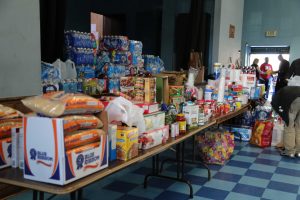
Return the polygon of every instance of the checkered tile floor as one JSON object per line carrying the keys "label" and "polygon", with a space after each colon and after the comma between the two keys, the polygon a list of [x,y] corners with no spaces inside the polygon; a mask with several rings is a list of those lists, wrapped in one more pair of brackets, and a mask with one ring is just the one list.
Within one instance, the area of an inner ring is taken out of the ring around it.
{"label": "checkered tile floor", "polygon": [[[273,200],[300,200],[300,158],[292,159],[285,157],[281,157],[274,148],[265,148],[265,149],[254,147],[244,143],[237,142],[234,154],[231,159],[223,166],[211,165],[212,179],[207,182],[207,171],[199,166],[195,165],[186,165],[186,177],[192,182],[195,200],[215,199],[238,200],[272,199]],[[150,179],[147,190],[143,188],[144,175],[150,172],[151,160],[149,159],[142,163],[137,164],[91,185],[84,189],[84,200],[96,200],[100,199],[109,200],[144,200],[148,199],[163,200],[182,200],[190,198],[188,195],[189,191],[187,185],[169,180],[154,178]],[[176,168],[173,164],[167,164],[165,170],[165,174],[175,176]],[[19,199],[31,199],[31,192],[25,192],[10,199],[10,200]],[[58,200],[69,199],[69,196],[57,196],[51,199]],[[50,198],[50,193],[45,196]]]}

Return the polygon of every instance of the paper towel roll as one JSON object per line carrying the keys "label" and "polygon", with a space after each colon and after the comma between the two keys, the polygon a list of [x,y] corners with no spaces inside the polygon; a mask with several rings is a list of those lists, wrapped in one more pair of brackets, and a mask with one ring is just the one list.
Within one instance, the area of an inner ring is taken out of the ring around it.
{"label": "paper towel roll", "polygon": [[221,71],[221,75],[219,83],[218,92],[218,97],[217,101],[220,102],[224,102],[225,85],[225,83],[226,69],[224,68],[222,68]]}

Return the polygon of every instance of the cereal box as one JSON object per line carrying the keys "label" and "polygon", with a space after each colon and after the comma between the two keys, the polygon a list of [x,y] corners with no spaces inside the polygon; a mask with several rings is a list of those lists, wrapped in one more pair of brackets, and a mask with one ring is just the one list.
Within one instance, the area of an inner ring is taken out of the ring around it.
{"label": "cereal box", "polygon": [[129,127],[118,126],[117,133],[117,144],[116,142],[117,148],[117,159],[126,161],[138,155],[138,130],[137,128]]}

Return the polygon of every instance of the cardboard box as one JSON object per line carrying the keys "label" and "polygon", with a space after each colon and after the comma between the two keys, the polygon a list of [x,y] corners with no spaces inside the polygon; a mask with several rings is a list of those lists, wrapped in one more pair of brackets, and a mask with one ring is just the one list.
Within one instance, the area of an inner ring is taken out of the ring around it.
{"label": "cardboard box", "polygon": [[169,136],[169,127],[168,125],[161,128],[160,128],[143,133],[143,134],[140,138],[140,140],[142,144],[140,145],[141,147],[141,149],[146,150],[164,143],[168,140]]}
{"label": "cardboard box", "polygon": [[12,143],[11,137],[6,138],[0,139],[0,169],[11,166]]}
{"label": "cardboard box", "polygon": [[14,168],[18,168],[23,169],[24,167],[24,129],[22,128],[12,128],[12,158],[11,156],[12,162],[12,167]]}
{"label": "cardboard box", "polygon": [[138,102],[155,103],[156,101],[156,78],[154,77],[149,78],[141,77],[121,77],[120,80],[120,91],[131,98],[133,102]]}
{"label": "cardboard box", "polygon": [[159,111],[161,112],[151,113],[153,114],[144,115],[145,124],[146,128],[146,132],[149,131],[156,129],[163,128],[165,125],[165,112]]}
{"label": "cardboard box", "polygon": [[118,126],[117,131],[117,141],[116,146],[117,144],[117,159],[121,160],[126,161],[138,155],[138,130],[137,128],[129,127]]}
{"label": "cardboard box", "polygon": [[157,102],[162,103],[162,102],[168,104],[169,104],[169,87],[168,76],[160,74],[156,74],[158,75],[155,75],[156,79],[156,97]]}
{"label": "cardboard box", "polygon": [[24,117],[24,156],[25,160],[24,173],[24,178],[32,180],[44,182],[61,185],[64,185],[79,179],[93,173],[105,168],[108,166],[108,142],[106,134],[101,135],[99,142],[79,147],[65,152],[63,124],[63,119],[57,118],[35,117]]}
{"label": "cardboard box", "polygon": [[109,151],[108,153],[109,157],[109,161],[113,161],[117,159],[117,151],[116,147],[117,133],[117,125],[113,124],[109,124],[108,127],[108,133],[109,147]]}
{"label": "cardboard box", "polygon": [[184,86],[169,86],[169,92],[170,98],[175,97],[184,96]]}
{"label": "cardboard box", "polygon": [[151,114],[159,111],[160,109],[160,105],[157,103],[137,103],[139,104],[134,104],[136,105],[142,108],[143,108],[144,112],[144,114]]}
{"label": "cardboard box", "polygon": [[185,116],[187,123],[187,128],[190,129],[198,127],[199,111],[199,106],[197,105],[187,105],[183,107],[183,112]]}

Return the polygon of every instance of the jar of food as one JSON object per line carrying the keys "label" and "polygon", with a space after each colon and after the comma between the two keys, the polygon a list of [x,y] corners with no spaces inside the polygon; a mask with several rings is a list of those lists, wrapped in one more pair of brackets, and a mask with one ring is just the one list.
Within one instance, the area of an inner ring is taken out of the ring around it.
{"label": "jar of food", "polygon": [[176,120],[178,122],[179,126],[179,132],[180,136],[181,134],[185,134],[186,132],[186,125],[187,125],[185,116],[183,116],[185,115],[181,113],[177,115]]}

